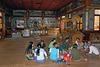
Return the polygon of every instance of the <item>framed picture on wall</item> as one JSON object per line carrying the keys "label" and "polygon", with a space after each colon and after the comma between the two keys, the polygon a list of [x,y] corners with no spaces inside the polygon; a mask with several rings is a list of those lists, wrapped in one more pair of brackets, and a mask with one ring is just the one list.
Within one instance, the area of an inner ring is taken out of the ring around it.
{"label": "framed picture on wall", "polygon": [[71,19],[72,18],[72,14],[68,14],[68,18]]}
{"label": "framed picture on wall", "polygon": [[24,21],[22,20],[17,20],[17,28],[24,28]]}

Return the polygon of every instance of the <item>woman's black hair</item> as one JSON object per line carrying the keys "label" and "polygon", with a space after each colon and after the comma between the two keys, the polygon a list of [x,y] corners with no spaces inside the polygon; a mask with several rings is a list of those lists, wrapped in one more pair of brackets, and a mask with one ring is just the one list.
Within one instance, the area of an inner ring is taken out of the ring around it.
{"label": "woman's black hair", "polygon": [[88,41],[85,41],[83,42],[88,44]]}
{"label": "woman's black hair", "polygon": [[44,40],[41,40],[41,42],[44,42]]}
{"label": "woman's black hair", "polygon": [[65,40],[69,39],[69,38],[68,36]]}
{"label": "woman's black hair", "polygon": [[78,40],[76,39],[80,40],[80,38],[75,39]]}
{"label": "woman's black hair", "polygon": [[36,50],[36,55],[39,56],[40,52],[41,45],[36,46],[38,47],[37,52]]}
{"label": "woman's black hair", "polygon": [[30,40],[28,47],[26,49],[25,54],[28,53],[28,54],[32,52],[31,49],[32,51],[32,46],[33,42],[31,41]]}
{"label": "woman's black hair", "polygon": [[76,42],[73,46],[73,48],[76,48],[77,50],[77,46]]}
{"label": "woman's black hair", "polygon": [[57,43],[55,43],[57,42],[53,43],[53,45],[56,49],[58,47]]}
{"label": "woman's black hair", "polygon": [[52,41],[56,40],[56,38],[53,38]]}

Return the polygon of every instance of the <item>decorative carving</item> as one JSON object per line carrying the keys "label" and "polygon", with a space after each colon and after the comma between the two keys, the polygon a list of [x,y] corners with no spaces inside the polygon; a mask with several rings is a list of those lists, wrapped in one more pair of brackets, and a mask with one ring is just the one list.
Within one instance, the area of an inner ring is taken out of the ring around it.
{"label": "decorative carving", "polygon": [[27,13],[26,14],[27,18],[29,18],[29,9],[27,9]]}
{"label": "decorative carving", "polygon": [[72,21],[74,22],[75,21],[79,22],[77,21],[81,21],[81,20],[80,16],[76,15],[72,17]]}
{"label": "decorative carving", "polygon": [[62,18],[62,22],[69,22],[69,19],[67,18]]}

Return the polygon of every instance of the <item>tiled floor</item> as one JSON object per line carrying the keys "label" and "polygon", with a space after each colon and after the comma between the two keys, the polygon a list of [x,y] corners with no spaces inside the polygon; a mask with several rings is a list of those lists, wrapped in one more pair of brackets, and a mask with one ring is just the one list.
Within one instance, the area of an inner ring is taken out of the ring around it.
{"label": "tiled floor", "polygon": [[[48,47],[48,46],[51,41],[53,37],[56,37],[54,36],[42,36],[44,37],[36,36],[32,36],[28,38],[20,38],[16,40],[10,40],[4,39],[6,40],[0,40],[0,67],[100,67],[100,60],[99,56],[98,58],[93,58],[85,56],[85,54],[83,53],[81,53],[81,56],[88,59],[88,61],[74,62],[76,61],[68,61],[68,63],[72,64],[70,65],[63,65],[57,64],[49,60],[49,57],[48,60],[44,63],[40,64],[40,63],[33,62],[32,60],[28,61],[25,57],[25,50],[27,46],[29,41],[33,41],[35,44],[34,48],[35,48],[37,44],[41,39],[45,41],[46,47],[46,51]],[[61,44],[63,40],[59,39],[57,39],[57,43],[58,42]],[[95,45],[99,48],[97,49],[100,49],[100,45],[99,47],[100,44]]]}

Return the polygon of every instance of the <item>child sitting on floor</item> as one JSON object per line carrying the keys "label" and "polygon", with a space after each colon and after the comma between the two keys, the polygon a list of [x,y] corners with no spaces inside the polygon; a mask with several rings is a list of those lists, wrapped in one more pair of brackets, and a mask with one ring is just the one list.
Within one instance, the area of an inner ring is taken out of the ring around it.
{"label": "child sitting on floor", "polygon": [[75,43],[77,44],[77,49],[80,49],[78,50],[83,51],[83,43],[79,41],[81,40],[78,38],[77,38]]}
{"label": "child sitting on floor", "polygon": [[84,42],[84,50],[85,52],[89,52],[89,49],[88,42]]}
{"label": "child sitting on floor", "polygon": [[33,42],[29,42],[29,44],[27,48],[26,47],[25,56],[28,60],[33,60],[33,56],[34,50],[33,49],[34,43]]}
{"label": "child sitting on floor", "polygon": [[39,48],[35,49],[34,58],[35,61],[39,63],[44,63],[47,59],[47,54],[45,50],[39,45],[37,47]]}
{"label": "child sitting on floor", "polygon": [[61,64],[70,65],[64,61],[65,60],[61,58],[61,59],[60,60],[59,56],[61,57],[61,55],[59,55],[59,51],[59,49],[57,49],[58,45],[57,43],[53,43],[53,48],[50,48],[50,52],[49,50],[50,56],[50,60],[55,61],[57,65],[58,64]]}
{"label": "child sitting on floor", "polygon": [[50,48],[49,55],[50,53],[50,60],[56,61],[59,57],[59,49],[56,48],[58,47],[57,43],[53,43],[53,48]]}

